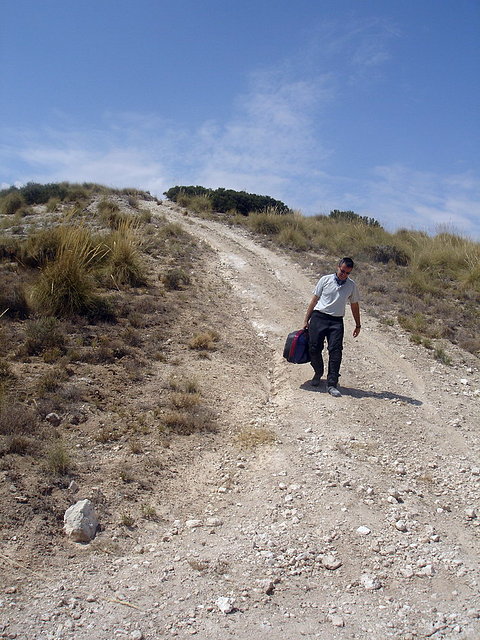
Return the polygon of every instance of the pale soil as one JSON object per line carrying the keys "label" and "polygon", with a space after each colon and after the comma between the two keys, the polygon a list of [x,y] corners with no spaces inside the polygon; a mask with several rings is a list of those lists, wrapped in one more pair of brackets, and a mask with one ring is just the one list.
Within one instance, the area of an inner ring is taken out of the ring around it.
{"label": "pale soil", "polygon": [[[219,423],[218,434],[198,434],[173,442],[168,480],[163,475],[155,504],[161,520],[154,522],[143,521],[131,530],[105,526],[92,543],[83,546],[63,540],[55,553],[33,567],[24,562],[13,541],[3,552],[0,637],[29,639],[66,638],[84,639],[197,637],[203,640],[273,638],[281,640],[355,638],[386,639],[446,638],[475,639],[480,637],[479,555],[480,489],[479,435],[480,379],[478,359],[450,347],[453,367],[438,364],[425,348],[414,345],[396,329],[383,327],[364,311],[359,339],[352,339],[353,321],[347,309],[347,332],[341,381],[342,399],[310,386],[311,366],[289,364],[281,357],[286,334],[300,327],[315,280],[290,259],[259,245],[247,232],[186,215],[174,205],[148,203],[153,211],[178,222],[212,249],[203,267],[205,324],[220,332],[219,349],[208,359],[198,359],[176,367],[196,376]],[[161,363],[145,384],[143,400],[148,404],[158,391]],[[238,434],[248,441],[249,431],[272,440],[249,449],[240,448]],[[224,615],[216,604],[219,597],[234,597],[233,610]],[[195,528],[185,524],[192,519],[201,520]],[[368,527],[369,534],[358,533],[359,527]]]}

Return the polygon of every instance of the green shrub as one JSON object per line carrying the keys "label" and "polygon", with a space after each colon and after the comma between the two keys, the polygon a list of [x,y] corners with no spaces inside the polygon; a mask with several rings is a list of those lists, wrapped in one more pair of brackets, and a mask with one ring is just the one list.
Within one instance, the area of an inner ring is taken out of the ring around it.
{"label": "green shrub", "polygon": [[410,316],[398,315],[398,321],[400,326],[406,330],[415,334],[425,334],[426,329],[427,331],[428,323],[427,319],[422,313],[416,313]]}
{"label": "green shrub", "polygon": [[[288,213],[289,209],[284,203],[267,196],[248,193],[244,191],[237,191],[229,189],[219,188],[214,190],[199,186],[177,186],[171,188],[163,194],[169,199],[176,202],[188,195],[190,198],[198,196],[208,197],[211,202],[213,210],[224,213],[233,210],[245,216],[254,211],[262,211],[269,207],[275,207],[280,213]],[[187,202],[184,198],[183,202]]]}
{"label": "green shrub", "polygon": [[16,190],[9,193],[2,198],[0,202],[0,213],[10,215],[14,214],[22,208],[25,204],[25,200],[21,194]]}
{"label": "green shrub", "polygon": [[58,475],[66,475],[70,473],[72,469],[72,462],[65,443],[61,440],[57,440],[48,447],[46,453],[46,458],[47,470],[52,473]]}
{"label": "green shrub", "polygon": [[20,319],[26,319],[29,315],[30,311],[23,284],[15,273],[9,274],[0,274],[3,279],[2,287],[0,290],[0,317],[4,317]]}
{"label": "green shrub", "polygon": [[452,365],[452,361],[450,357],[446,353],[443,348],[439,347],[434,348],[434,355],[435,359],[444,364],[448,366]]}
{"label": "green shrub", "polygon": [[0,434],[5,435],[9,435],[30,434],[35,432],[38,426],[37,419],[34,412],[28,407],[7,397],[3,399],[0,409]]}
{"label": "green shrub", "polygon": [[330,218],[342,222],[352,222],[357,223],[359,222],[365,225],[373,227],[381,227],[380,223],[375,219],[370,217],[365,216],[361,216],[350,210],[346,211],[334,210],[330,212]]}
{"label": "green shrub", "polygon": [[379,262],[385,264],[392,262],[400,266],[407,266],[410,260],[409,255],[402,249],[394,245],[377,245],[372,247],[369,252],[372,258],[375,262]]}
{"label": "green shrub", "polygon": [[64,352],[66,339],[63,328],[59,321],[54,317],[44,317],[29,321],[26,325],[25,330],[26,339],[24,344],[24,348],[27,355],[38,355],[45,351],[56,348]]}
{"label": "green shrub", "polygon": [[166,289],[171,290],[181,290],[185,286],[190,285],[190,277],[182,268],[178,267],[171,267],[166,273],[162,275],[161,279]]}

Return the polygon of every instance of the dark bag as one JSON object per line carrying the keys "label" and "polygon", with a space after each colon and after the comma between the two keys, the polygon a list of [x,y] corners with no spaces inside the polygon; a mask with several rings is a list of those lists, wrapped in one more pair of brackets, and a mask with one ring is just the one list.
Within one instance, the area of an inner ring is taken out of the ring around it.
{"label": "dark bag", "polygon": [[283,353],[283,357],[290,363],[301,364],[310,362],[309,347],[309,341],[308,330],[303,329],[296,331],[289,334],[286,341]]}

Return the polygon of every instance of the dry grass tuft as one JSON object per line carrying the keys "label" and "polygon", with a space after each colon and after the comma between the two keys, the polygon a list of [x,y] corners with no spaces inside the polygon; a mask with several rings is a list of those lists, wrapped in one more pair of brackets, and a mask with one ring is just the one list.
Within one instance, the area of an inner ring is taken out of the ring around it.
{"label": "dry grass tuft", "polygon": [[46,460],[47,470],[53,474],[58,475],[67,475],[71,472],[73,467],[71,459],[66,446],[65,442],[61,440],[58,440],[49,445],[46,452]]}
{"label": "dry grass tuft", "polygon": [[219,341],[220,337],[218,332],[214,330],[207,330],[207,331],[200,333],[195,334],[191,339],[188,344],[189,348],[195,350],[213,351],[216,350],[216,343]]}
{"label": "dry grass tuft", "polygon": [[274,443],[276,439],[275,433],[271,430],[266,428],[246,428],[241,430],[236,439],[239,446],[244,449],[252,449],[260,446]]}
{"label": "dry grass tuft", "polygon": [[107,262],[105,269],[107,276],[117,288],[126,285],[136,287],[145,285],[147,281],[146,274],[146,270],[141,257],[140,249],[141,243],[137,226],[132,219],[120,221],[116,228],[107,238],[105,244],[108,249]]}

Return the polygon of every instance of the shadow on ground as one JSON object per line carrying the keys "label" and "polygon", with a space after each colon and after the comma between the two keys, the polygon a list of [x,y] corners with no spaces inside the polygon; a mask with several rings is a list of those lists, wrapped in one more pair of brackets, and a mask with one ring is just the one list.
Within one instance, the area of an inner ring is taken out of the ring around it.
{"label": "shadow on ground", "polygon": [[[388,391],[383,391],[379,392],[353,388],[343,387],[339,387],[343,397],[344,396],[348,396],[356,398],[373,398],[385,400],[394,400],[404,402],[416,406],[420,406],[423,404],[420,400],[392,392]],[[317,393],[320,392],[326,393],[326,387],[324,383],[317,387],[312,386],[309,380],[300,385],[300,388],[306,391]]]}

